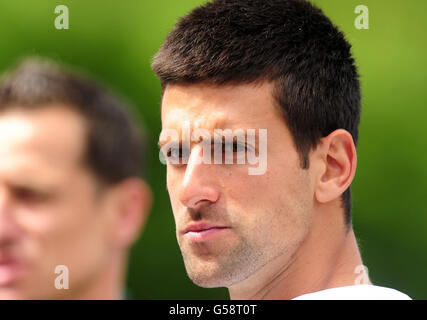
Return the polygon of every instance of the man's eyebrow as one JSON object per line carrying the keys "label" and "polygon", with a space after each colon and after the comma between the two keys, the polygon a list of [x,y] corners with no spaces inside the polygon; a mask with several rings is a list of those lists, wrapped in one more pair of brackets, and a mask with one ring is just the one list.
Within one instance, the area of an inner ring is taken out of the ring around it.
{"label": "man's eyebrow", "polygon": [[[234,127],[239,128],[235,125],[231,126],[228,118],[224,117],[219,117],[213,120],[213,127],[207,128],[200,127],[196,128],[197,129],[206,129],[211,135],[213,138],[215,135],[215,130],[221,130],[232,129]],[[159,149],[160,149],[167,143],[171,141],[165,141],[159,140],[157,144]],[[180,122],[173,122],[169,124],[173,127],[177,124]],[[192,133],[195,129],[191,127],[190,132]],[[176,141],[175,143],[181,143],[181,139],[180,141]],[[182,133],[182,131],[180,131],[180,136]]]}
{"label": "man's eyebrow", "polygon": [[11,181],[7,182],[8,186],[13,189],[33,189],[40,190],[38,189],[49,191],[54,191],[58,189],[58,185],[52,182],[40,181],[29,179],[22,179],[24,180]]}
{"label": "man's eyebrow", "polygon": [[159,140],[157,144],[159,149],[161,149],[167,142],[168,141],[163,141]]}
{"label": "man's eyebrow", "polygon": [[[171,142],[170,140],[168,141],[163,141],[159,140],[157,144],[159,149],[160,149],[166,144]],[[179,141],[174,141],[174,143],[178,144],[181,142]]]}

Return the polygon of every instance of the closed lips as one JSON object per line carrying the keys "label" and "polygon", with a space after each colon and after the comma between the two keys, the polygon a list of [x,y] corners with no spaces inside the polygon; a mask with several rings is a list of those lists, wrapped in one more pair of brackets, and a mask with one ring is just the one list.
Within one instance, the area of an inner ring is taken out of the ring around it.
{"label": "closed lips", "polygon": [[199,224],[201,225],[194,225],[190,226],[185,229],[184,233],[193,232],[201,232],[213,229],[222,229],[229,228],[225,226],[213,225]]}

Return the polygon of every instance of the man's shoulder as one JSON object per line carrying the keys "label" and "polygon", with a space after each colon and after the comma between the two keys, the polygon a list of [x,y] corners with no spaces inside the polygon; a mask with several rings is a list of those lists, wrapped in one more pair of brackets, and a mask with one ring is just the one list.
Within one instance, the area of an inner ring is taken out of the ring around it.
{"label": "man's shoulder", "polygon": [[397,290],[390,288],[372,285],[350,285],[352,286],[347,286],[327,289],[316,292],[305,294],[297,297],[292,300],[412,300],[409,296]]}

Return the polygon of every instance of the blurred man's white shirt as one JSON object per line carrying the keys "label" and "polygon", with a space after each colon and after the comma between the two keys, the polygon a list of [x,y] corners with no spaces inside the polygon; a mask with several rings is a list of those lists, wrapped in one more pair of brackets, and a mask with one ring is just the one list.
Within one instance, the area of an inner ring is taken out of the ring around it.
{"label": "blurred man's white shirt", "polygon": [[412,300],[409,296],[397,290],[390,288],[372,285],[350,285],[352,286],[347,286],[327,289],[316,292],[306,294],[296,297],[291,300]]}

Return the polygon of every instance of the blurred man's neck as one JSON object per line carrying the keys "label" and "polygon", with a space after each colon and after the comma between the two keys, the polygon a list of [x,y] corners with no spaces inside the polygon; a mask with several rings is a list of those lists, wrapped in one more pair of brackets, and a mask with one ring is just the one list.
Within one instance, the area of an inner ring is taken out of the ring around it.
{"label": "blurred man's neck", "polygon": [[120,300],[125,299],[125,295],[126,265],[122,259],[111,259],[111,263],[106,263],[104,270],[102,270],[90,280],[87,284],[72,292],[72,296],[66,299],[89,300]]}

